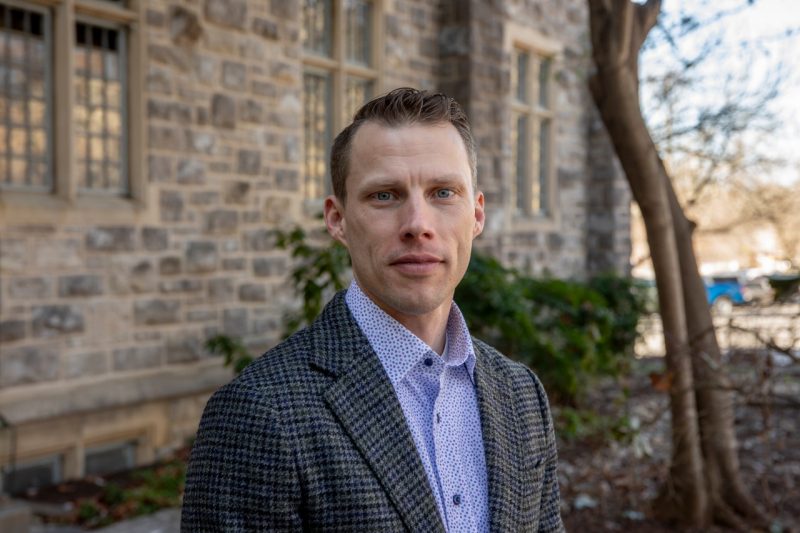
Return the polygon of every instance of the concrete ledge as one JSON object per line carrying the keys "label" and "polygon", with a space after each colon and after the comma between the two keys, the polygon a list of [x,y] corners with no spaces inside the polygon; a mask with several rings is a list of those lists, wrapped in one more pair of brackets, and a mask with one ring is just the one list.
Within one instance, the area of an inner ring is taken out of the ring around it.
{"label": "concrete ledge", "polygon": [[45,383],[0,392],[0,404],[3,416],[14,426],[30,422],[147,402],[191,395],[214,390],[232,379],[232,370],[222,367],[222,359],[214,359],[194,365],[178,365],[116,376],[111,376],[89,382]]}

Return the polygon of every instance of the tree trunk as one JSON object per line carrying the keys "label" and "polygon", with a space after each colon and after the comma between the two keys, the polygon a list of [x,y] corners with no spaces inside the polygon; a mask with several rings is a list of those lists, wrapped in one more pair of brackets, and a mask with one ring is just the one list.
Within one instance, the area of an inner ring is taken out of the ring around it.
{"label": "tree trunk", "polygon": [[638,54],[645,37],[655,23],[660,9],[660,0],[649,0],[644,4],[634,4],[629,0],[588,0],[594,60],[597,71],[590,81],[590,89],[642,213],[655,272],[665,339],[667,369],[671,379],[670,400],[672,419],[672,457],[669,480],[662,495],[668,515],[696,526],[706,526],[713,520],[741,527],[740,515],[750,518],[761,518],[744,488],[739,472],[731,397],[725,389],[726,379],[719,367],[721,357],[705,295],[705,287],[699,275],[692,245],[692,229],[681,208],[645,123],[639,105]]}

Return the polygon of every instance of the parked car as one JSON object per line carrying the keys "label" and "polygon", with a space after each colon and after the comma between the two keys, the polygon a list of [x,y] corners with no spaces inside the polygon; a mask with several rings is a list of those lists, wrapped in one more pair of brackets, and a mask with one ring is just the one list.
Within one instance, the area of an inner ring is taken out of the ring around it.
{"label": "parked car", "polygon": [[741,305],[747,302],[743,293],[743,285],[738,276],[714,276],[712,277],[704,277],[707,299],[712,311],[720,315],[729,315],[732,311],[734,305]]}
{"label": "parked car", "polygon": [[772,304],[775,298],[775,292],[771,285],[768,277],[764,276],[759,276],[746,282],[742,290],[743,296],[748,304],[763,305],[768,305]]}

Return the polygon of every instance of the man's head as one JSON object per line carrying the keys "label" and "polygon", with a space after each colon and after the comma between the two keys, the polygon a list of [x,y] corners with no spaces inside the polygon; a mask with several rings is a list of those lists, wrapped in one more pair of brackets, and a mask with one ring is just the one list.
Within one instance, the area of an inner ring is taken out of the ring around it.
{"label": "man's head", "polygon": [[467,117],[459,104],[452,98],[440,93],[432,93],[411,88],[398,88],[365,104],[358,110],[351,123],[339,133],[334,141],[331,152],[331,176],[333,193],[344,203],[347,195],[346,180],[349,170],[351,149],[355,134],[367,121],[390,127],[396,127],[415,124],[439,124],[450,123],[455,127],[463,141],[469,161],[473,188],[477,191],[477,169],[475,144]]}
{"label": "man's head", "polygon": [[[358,127],[353,129],[346,142],[340,140],[346,131],[337,138],[337,143],[346,145],[344,162],[339,170],[339,192],[325,199],[325,220],[330,234],[347,247],[351,257],[354,275],[363,291],[387,313],[404,323],[407,318],[423,319],[448,312],[455,287],[463,277],[469,261],[473,239],[482,232],[484,221],[484,197],[474,186],[474,151],[466,118],[455,102],[445,96],[427,97],[418,91],[402,89],[367,104],[356,116]],[[437,120],[422,120],[422,116],[437,116]],[[435,98],[440,103],[434,104],[425,98]],[[375,109],[386,110],[377,115]],[[430,108],[440,109],[435,114]]]}

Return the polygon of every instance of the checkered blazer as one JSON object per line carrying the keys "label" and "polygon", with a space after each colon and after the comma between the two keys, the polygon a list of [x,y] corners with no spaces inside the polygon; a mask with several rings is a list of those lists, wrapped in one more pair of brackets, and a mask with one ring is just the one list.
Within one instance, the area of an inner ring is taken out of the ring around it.
{"label": "checkered blazer", "polygon": [[[212,396],[205,409],[189,464],[182,513],[181,532],[258,531],[381,531],[444,532],[436,502],[394,390],[379,360],[347,308],[343,293],[338,293],[315,322],[265,354]],[[474,339],[476,358],[475,376],[487,467],[491,531],[563,531],[559,510],[556,446],[548,404],[542,385],[529,369],[508,359],[484,343]]]}

